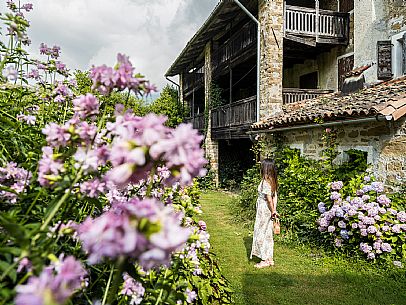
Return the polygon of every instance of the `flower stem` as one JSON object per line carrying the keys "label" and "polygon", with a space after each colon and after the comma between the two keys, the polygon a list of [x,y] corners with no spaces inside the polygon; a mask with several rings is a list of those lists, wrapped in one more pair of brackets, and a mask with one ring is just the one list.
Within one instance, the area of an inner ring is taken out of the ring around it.
{"label": "flower stem", "polygon": [[[156,301],[155,305],[158,305],[161,300],[163,292],[163,290],[165,289],[161,288],[159,295]],[[165,272],[163,280],[167,279],[166,278],[168,269],[165,269]]]}
{"label": "flower stem", "polygon": [[105,305],[109,289],[110,285],[113,275],[115,267],[114,264],[111,269],[111,270],[108,281],[106,287],[102,302],[102,305]]}
{"label": "flower stem", "polygon": [[122,273],[124,269],[125,263],[125,258],[124,256],[120,256],[116,263],[116,272],[115,272],[113,281],[112,288],[109,294],[108,300],[108,304],[111,305],[112,305],[116,297],[117,293],[118,287],[123,278],[122,277]]}

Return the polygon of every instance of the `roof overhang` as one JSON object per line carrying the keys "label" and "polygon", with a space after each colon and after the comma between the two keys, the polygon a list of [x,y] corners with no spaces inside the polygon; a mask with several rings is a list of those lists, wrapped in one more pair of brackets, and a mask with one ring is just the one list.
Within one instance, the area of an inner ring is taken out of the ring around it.
{"label": "roof overhang", "polygon": [[[165,74],[166,77],[174,76],[190,69],[198,58],[202,53],[206,44],[214,37],[218,34],[224,31],[231,22],[231,20],[235,21],[245,17],[245,16],[241,9],[237,6],[233,0],[220,0],[219,2],[206,21],[191,39]],[[249,4],[251,7],[254,1],[244,0],[242,4]]]}

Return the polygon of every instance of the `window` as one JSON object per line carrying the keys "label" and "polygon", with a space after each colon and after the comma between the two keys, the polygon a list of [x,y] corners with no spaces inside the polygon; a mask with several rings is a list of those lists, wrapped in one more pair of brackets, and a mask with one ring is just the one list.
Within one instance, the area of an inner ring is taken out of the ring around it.
{"label": "window", "polygon": [[344,12],[346,13],[351,11],[354,10],[354,0],[339,0],[339,10],[340,12]]}
{"label": "window", "polygon": [[392,36],[391,42],[390,40],[389,42],[391,43],[392,53],[391,59],[392,65],[392,72],[394,77],[398,77],[404,75],[406,75],[406,32],[402,32]]}

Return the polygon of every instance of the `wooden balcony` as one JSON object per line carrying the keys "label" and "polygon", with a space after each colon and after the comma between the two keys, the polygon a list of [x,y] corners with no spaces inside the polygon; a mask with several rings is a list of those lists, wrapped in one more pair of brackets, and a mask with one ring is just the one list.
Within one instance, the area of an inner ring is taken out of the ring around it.
{"label": "wooden balcony", "polygon": [[308,89],[288,88],[283,88],[283,104],[287,104],[301,101],[316,98],[322,95],[333,93],[333,90]]}
{"label": "wooden balcony", "polygon": [[284,30],[285,38],[293,40],[293,41],[316,45],[317,43],[322,44],[344,44],[348,43],[349,33],[349,14],[339,12],[309,8],[285,5],[285,15]]}
{"label": "wooden balcony", "polygon": [[212,129],[237,126],[244,125],[250,125],[256,121],[256,96],[253,96],[246,99],[235,102],[213,109],[211,114],[212,122]]}
{"label": "wooden balcony", "polygon": [[197,68],[193,71],[183,75],[183,86],[182,88],[185,95],[186,95],[192,91],[192,89],[196,89],[201,87],[204,86],[204,66],[199,66],[201,67]]}
{"label": "wooden balcony", "polygon": [[257,28],[255,23],[249,22],[243,26],[238,32],[231,36],[229,40],[225,44],[220,46],[217,50],[214,50],[212,60],[212,69],[216,70],[224,66],[227,66],[238,60],[240,58],[245,58],[248,52],[255,54],[256,50],[257,49],[253,47],[256,45],[257,37]]}
{"label": "wooden balcony", "polygon": [[191,123],[192,124],[194,129],[196,129],[200,131],[204,131],[205,127],[205,117],[204,113],[200,114],[197,114],[193,117],[185,118],[185,122],[187,123]]}

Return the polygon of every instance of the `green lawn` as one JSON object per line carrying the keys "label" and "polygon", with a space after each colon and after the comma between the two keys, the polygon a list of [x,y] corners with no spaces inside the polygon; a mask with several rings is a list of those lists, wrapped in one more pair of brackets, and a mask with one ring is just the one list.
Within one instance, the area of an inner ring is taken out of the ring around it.
{"label": "green lawn", "polygon": [[225,276],[229,279],[235,292],[235,298],[236,304],[259,305],[273,304],[328,305],[381,305],[392,304],[401,305],[406,304],[406,283],[397,281],[379,274],[370,269],[341,260],[330,258],[324,258],[313,254],[307,249],[303,250],[282,244],[275,240],[275,267],[257,270],[253,267],[254,262],[249,260],[252,238],[251,231],[234,221],[229,208],[230,196],[224,193],[216,192],[203,193],[201,200],[206,221],[211,238],[212,250],[217,256]]}

